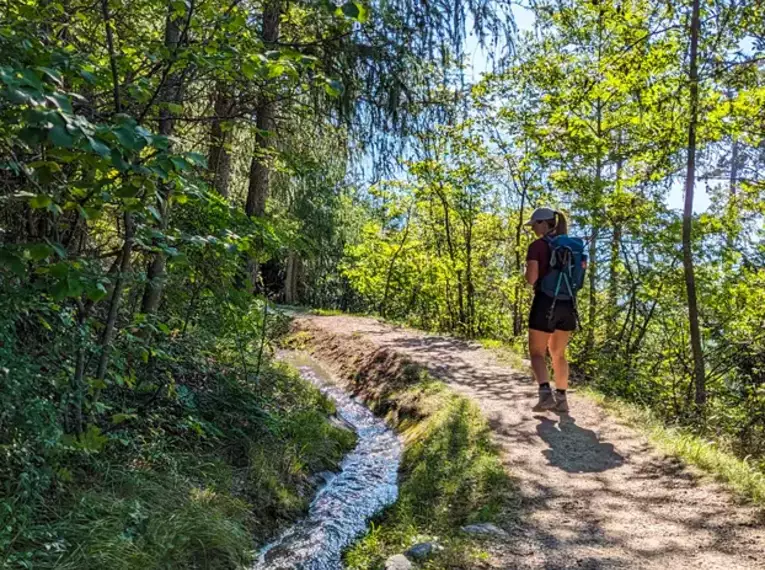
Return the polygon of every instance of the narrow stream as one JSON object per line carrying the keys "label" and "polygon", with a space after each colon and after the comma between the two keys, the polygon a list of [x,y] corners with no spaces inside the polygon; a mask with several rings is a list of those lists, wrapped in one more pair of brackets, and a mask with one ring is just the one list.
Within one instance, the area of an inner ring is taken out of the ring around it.
{"label": "narrow stream", "polygon": [[337,474],[327,474],[327,482],[319,491],[311,504],[307,517],[287,530],[277,539],[262,550],[252,570],[342,570],[341,554],[344,548],[365,532],[369,518],[397,500],[398,490],[397,479],[402,450],[402,445],[396,434],[369,410],[349,396],[332,382],[331,376],[311,357],[301,352],[285,351],[278,355],[279,359],[296,367],[303,378],[313,383],[335,403],[338,415],[355,429],[359,438],[355,449],[344,458]]}

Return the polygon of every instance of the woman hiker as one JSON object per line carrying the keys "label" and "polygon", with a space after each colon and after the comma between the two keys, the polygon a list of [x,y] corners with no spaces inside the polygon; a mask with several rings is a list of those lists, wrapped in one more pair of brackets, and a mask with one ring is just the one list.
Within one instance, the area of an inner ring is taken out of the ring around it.
{"label": "woman hiker", "polygon": [[[529,316],[529,349],[533,373],[539,387],[539,399],[532,411],[545,411],[568,412],[569,408],[566,397],[566,391],[568,387],[569,366],[565,354],[571,331],[576,329],[576,316],[574,302],[570,300],[556,300],[552,315],[549,310],[554,300],[540,290],[540,282],[550,270],[551,249],[545,238],[567,234],[567,220],[561,212],[548,208],[537,208],[526,225],[531,227],[537,238],[528,248],[525,280],[534,287],[535,293]],[[549,348],[551,356],[556,390],[552,392],[546,362],[546,352]]]}

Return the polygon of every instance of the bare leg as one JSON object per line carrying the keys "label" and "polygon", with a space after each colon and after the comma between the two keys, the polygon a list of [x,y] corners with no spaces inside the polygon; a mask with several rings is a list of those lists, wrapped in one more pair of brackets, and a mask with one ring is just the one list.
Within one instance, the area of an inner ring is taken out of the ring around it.
{"label": "bare leg", "polygon": [[549,383],[549,378],[546,361],[546,354],[548,343],[553,335],[542,331],[529,329],[529,349],[532,368],[534,376],[538,384]]}
{"label": "bare leg", "polygon": [[570,335],[570,331],[562,331],[558,330],[549,336],[548,346],[551,355],[556,389],[564,390],[568,389],[569,367],[566,357],[566,350]]}

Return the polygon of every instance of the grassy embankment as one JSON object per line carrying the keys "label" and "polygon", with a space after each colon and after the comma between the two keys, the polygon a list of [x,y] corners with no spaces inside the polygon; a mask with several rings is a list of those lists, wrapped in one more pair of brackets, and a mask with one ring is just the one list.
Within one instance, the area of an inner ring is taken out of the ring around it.
{"label": "grassy embankment", "polygon": [[388,556],[398,553],[419,542],[434,541],[445,548],[422,568],[478,568],[482,558],[487,558],[480,541],[465,535],[459,529],[464,525],[476,522],[504,523],[513,520],[517,511],[517,498],[513,482],[502,464],[498,448],[492,443],[489,426],[473,403],[457,395],[411,362],[387,350],[374,348],[358,337],[336,337],[317,331],[302,331],[293,335],[287,344],[294,348],[309,349],[330,365],[350,390],[361,398],[399,432],[405,444],[398,502],[374,520],[370,532],[345,554],[346,567],[350,569],[380,569]]}
{"label": "grassy embankment", "polygon": [[[312,386],[284,367],[267,364],[256,377],[257,342],[252,350],[238,351],[211,334],[184,340],[173,355],[166,389],[137,385],[130,390],[116,386],[104,393],[103,404],[117,407],[122,398],[133,397],[144,404],[112,417],[112,424],[99,425],[77,441],[66,438],[52,419],[55,409],[49,400],[36,396],[45,385],[45,376],[39,365],[11,342],[0,343],[0,359],[5,370],[6,405],[0,413],[0,450],[8,459],[0,468],[4,483],[0,490],[0,524],[11,530],[0,546],[0,567],[69,570],[235,569],[251,561],[254,545],[266,541],[282,526],[303,515],[315,489],[310,474],[333,467],[356,442],[353,433],[333,427],[326,419],[335,407]],[[146,396],[142,401],[136,394],[143,390]]]}

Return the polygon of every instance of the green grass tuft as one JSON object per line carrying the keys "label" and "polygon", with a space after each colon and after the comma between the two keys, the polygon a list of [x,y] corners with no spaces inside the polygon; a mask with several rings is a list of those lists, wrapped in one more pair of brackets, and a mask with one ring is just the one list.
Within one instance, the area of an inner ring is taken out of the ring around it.
{"label": "green grass tuft", "polygon": [[478,339],[478,343],[484,348],[492,353],[502,363],[516,370],[523,371],[530,371],[530,367],[523,355],[523,348],[516,345],[509,345],[505,342],[501,340],[485,338],[487,339]]}
{"label": "green grass tuft", "polygon": [[499,450],[491,440],[489,426],[474,403],[453,393],[424,373],[420,373],[420,380],[415,386],[388,397],[398,402],[398,409],[406,408],[410,413],[397,416],[397,425],[405,443],[399,501],[376,520],[367,536],[353,546],[344,557],[348,569],[380,569],[386,558],[422,541],[435,540],[446,549],[426,564],[423,568],[473,568],[483,554],[475,541],[461,534],[460,527],[475,522],[501,522],[512,517],[517,506],[513,483],[501,462]]}

